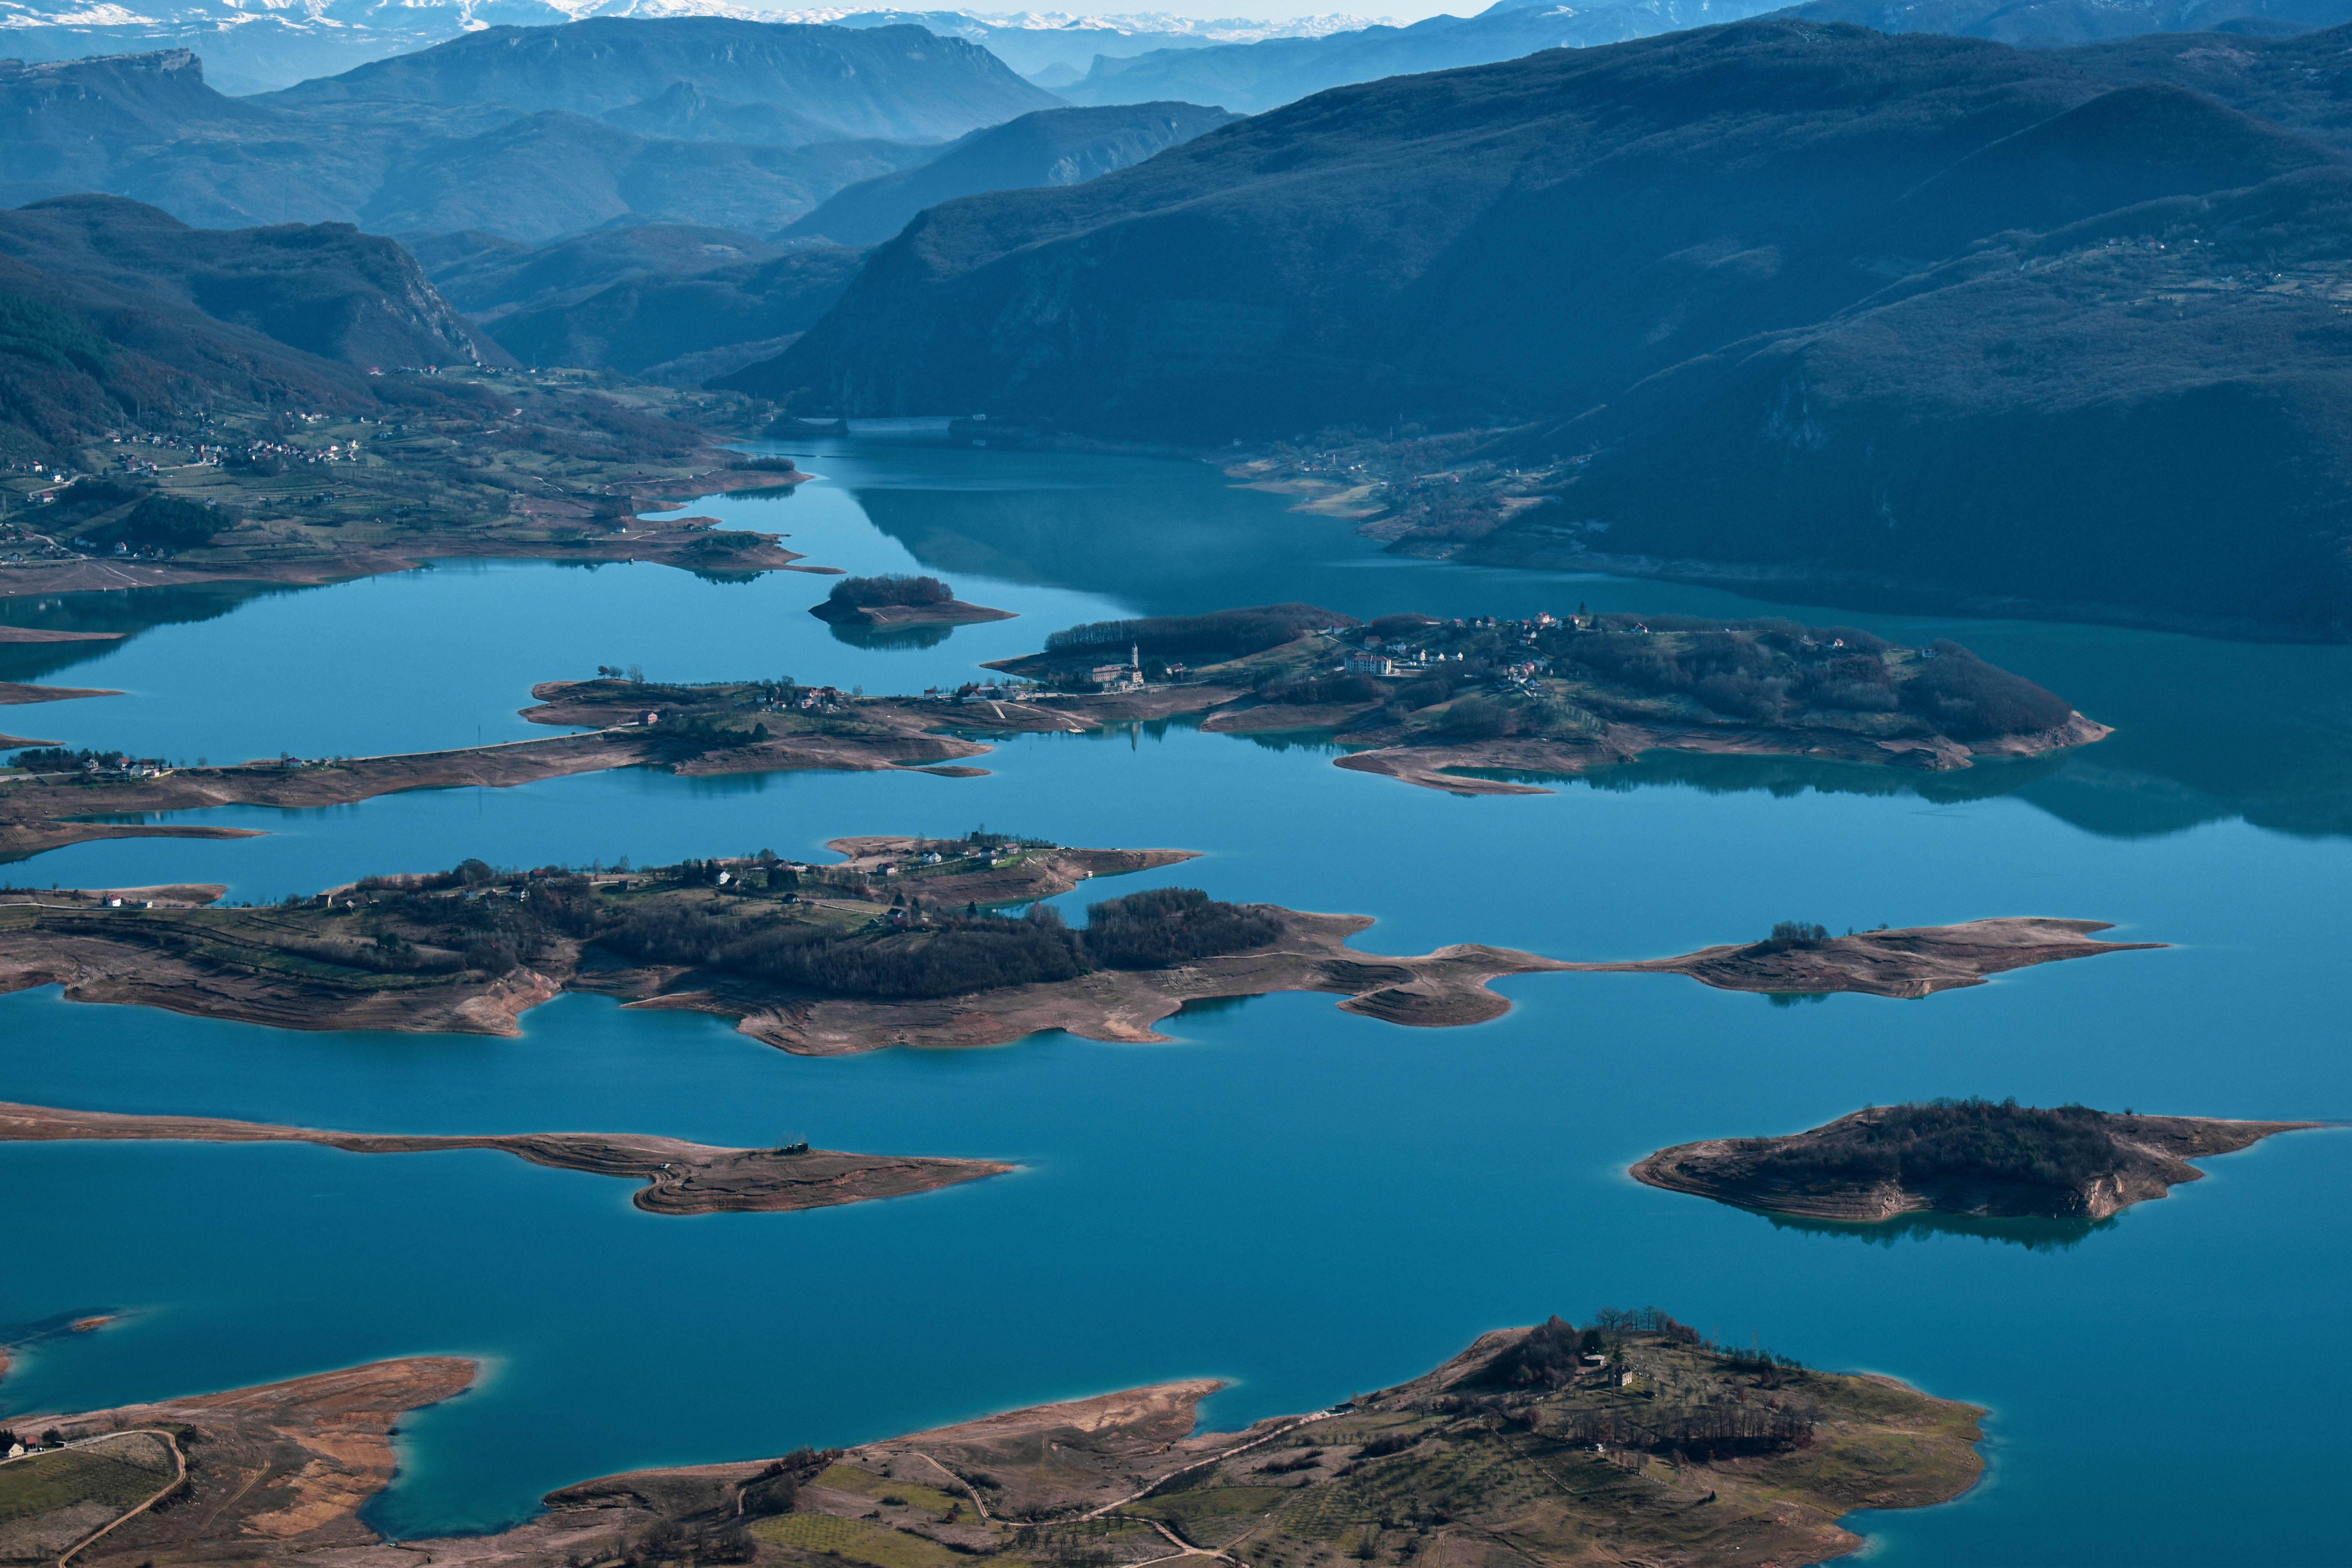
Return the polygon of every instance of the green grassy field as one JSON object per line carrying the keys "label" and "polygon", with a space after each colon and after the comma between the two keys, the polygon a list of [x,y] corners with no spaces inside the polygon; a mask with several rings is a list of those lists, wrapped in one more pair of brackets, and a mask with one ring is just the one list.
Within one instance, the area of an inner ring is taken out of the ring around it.
{"label": "green grassy field", "polygon": [[124,1511],[152,1496],[172,1479],[174,1469],[169,1452],[160,1439],[138,1436],[109,1443],[100,1449],[65,1449],[26,1457],[0,1466],[0,1525],[27,1519],[79,1502],[93,1501]]}

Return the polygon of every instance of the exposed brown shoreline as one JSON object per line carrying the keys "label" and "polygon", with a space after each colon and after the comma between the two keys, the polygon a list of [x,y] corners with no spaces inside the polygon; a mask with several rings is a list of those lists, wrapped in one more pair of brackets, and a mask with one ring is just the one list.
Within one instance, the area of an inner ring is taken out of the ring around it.
{"label": "exposed brown shoreline", "polygon": [[1014,1167],[996,1162],[926,1157],[879,1156],[814,1149],[789,1155],[772,1150],[714,1147],[654,1135],[553,1132],[486,1135],[377,1134],[334,1131],[212,1118],[135,1115],[0,1103],[0,1142],[77,1140],[174,1140],[224,1142],[301,1142],[362,1153],[400,1153],[475,1149],[499,1150],[541,1165],[645,1181],[632,1200],[650,1213],[678,1215],[729,1212],[783,1212],[909,1194],[1010,1172]]}
{"label": "exposed brown shoreline", "polygon": [[8,682],[0,682],[0,705],[17,705],[84,699],[123,694],[118,690],[108,689],[80,689]]}
{"label": "exposed brown shoreline", "polygon": [[[2103,740],[2113,729],[2076,714],[2064,726],[2030,735],[2010,735],[1969,746],[1944,737],[1886,742],[1808,731],[1711,726],[1662,727],[1612,721],[1602,734],[1586,742],[1520,737],[1444,746],[1378,746],[1339,757],[1335,765],[1424,787],[1470,795],[1517,795],[1550,793],[1538,784],[1478,776],[1460,770],[1566,776],[1634,761],[1647,752],[1667,751],[1715,755],[1779,756],[1935,772],[1968,768],[1979,759],[2032,757]],[[1210,728],[1257,727],[1211,722]]]}
{"label": "exposed brown shoreline", "polygon": [[82,641],[111,641],[122,639],[127,634],[120,632],[81,632],[5,626],[0,626],[0,644],[45,644]]}
{"label": "exposed brown shoreline", "polygon": [[1769,942],[1710,947],[1674,958],[1570,966],[1585,972],[1677,973],[1720,989],[1781,994],[1847,992],[1905,999],[1923,997],[1943,990],[1983,984],[1991,974],[2047,963],[2168,946],[2158,942],[2110,942],[2093,940],[2090,933],[2113,928],[2111,922],[2038,917],[1999,917],[1943,926],[1866,931],[1830,939],[1817,946],[1776,948]]}
{"label": "exposed brown shoreline", "polygon": [[1885,1112],[1866,1109],[1805,1132],[1782,1137],[1706,1140],[1661,1150],[1629,1168],[1631,1175],[1645,1184],[1772,1213],[1855,1223],[1881,1223],[1908,1213],[1933,1212],[2010,1217],[2101,1220],[2138,1203],[2168,1196],[2171,1186],[2204,1178],[2188,1160],[2235,1152],[2276,1133],[2326,1126],[2324,1122],[2235,1121],[2200,1118],[2104,1114],[2116,1154],[2114,1169],[2052,1201],[2052,1191],[1984,1180],[1940,1184],[1931,1191],[1910,1189],[1893,1180],[1862,1183],[1843,1179],[1830,1171],[1804,1179],[1759,1169],[1767,1156],[1801,1155],[1842,1131],[1870,1125]]}
{"label": "exposed brown shoreline", "polygon": [[[1542,1329],[1490,1332],[1428,1374],[1325,1410],[1272,1417],[1236,1432],[1197,1432],[1200,1401],[1223,1385],[1212,1378],[1175,1381],[990,1415],[846,1449],[624,1472],[557,1488],[538,1517],[494,1534],[385,1542],[358,1517],[394,1475],[393,1431],[401,1414],[462,1394],[476,1377],[475,1363],[440,1355],[388,1361],[268,1385],[105,1410],[20,1418],[73,1441],[137,1430],[197,1443],[204,1463],[188,1468],[189,1505],[130,1517],[84,1555],[94,1565],[310,1563],[320,1568],[377,1568],[419,1560],[450,1568],[562,1568],[583,1563],[713,1560],[793,1568],[835,1561],[816,1548],[841,1533],[928,1561],[944,1546],[996,1568],[1030,1561],[1027,1520],[1066,1525],[1105,1519],[1136,1537],[1119,1561],[1192,1554],[1240,1565],[1312,1537],[1317,1507],[1360,1471],[1444,1490],[1465,1458],[1537,1469],[1550,1481],[1531,1504],[1523,1492],[1449,1494],[1450,1510],[1416,1514],[1383,1530],[1384,1544],[1441,1562],[1514,1528],[1520,1562],[1558,1568],[1591,1561],[1579,1545],[1605,1531],[1617,1559],[1711,1568],[1821,1563],[1857,1544],[1837,1520],[1856,1509],[1924,1507],[1963,1492],[1980,1474],[1979,1407],[1929,1397],[1888,1377],[1798,1371],[1779,1375],[1813,1411],[1802,1446],[1746,1457],[1601,1456],[1560,1429],[1578,1419],[1639,1412],[1614,1375],[1539,1394],[1496,1394],[1492,1368]],[[1721,1354],[1654,1332],[1626,1335],[1618,1352],[1633,1377],[1703,1377],[1717,1399],[1758,1408],[1779,1400]],[[1195,1517],[1171,1501],[1178,1489],[1245,1499],[1253,1506]]]}
{"label": "exposed brown shoreline", "polygon": [[[1539,973],[1679,973],[1721,989],[1772,994],[1847,992],[1905,999],[1982,984],[1988,975],[2041,963],[2163,945],[2094,941],[2105,922],[2024,917],[1861,933],[1810,946],[1723,945],[1654,961],[1574,962],[1481,944],[1460,944],[1410,957],[1365,952],[1347,944],[1375,922],[1369,917],[1265,908],[1280,916],[1281,934],[1262,947],[1156,969],[1097,969],[1072,978],[936,998],[877,999],[818,993],[727,971],[633,963],[575,939],[561,939],[530,965],[496,975],[467,969],[363,983],[290,973],[237,958],[238,945],[280,939],[149,929],[164,911],[94,907],[91,894],[37,894],[34,907],[0,904],[0,993],[57,983],[69,1000],[142,1005],[289,1028],[517,1034],[520,1015],[568,990],[612,995],[630,1005],[705,1012],[735,1020],[740,1032],[798,1055],[847,1054],[895,1046],[1001,1046],[1051,1028],[1114,1043],[1162,1041],[1156,1026],[1189,1003],[1297,991],[1337,994],[1339,1008],[1409,1026],[1448,1027],[1485,1022],[1510,1010],[1488,982],[1506,975]],[[958,898],[1016,903],[1067,892],[1083,879],[1165,866],[1192,858],[1192,851],[1062,848],[995,877],[984,872],[958,879]],[[880,836],[832,841],[853,864],[908,853],[916,840]]]}
{"label": "exposed brown shoreline", "polygon": [[1017,618],[1017,613],[951,599],[941,603],[916,605],[877,605],[841,608],[829,599],[811,607],[810,614],[830,624],[879,629],[929,626],[958,626]]}

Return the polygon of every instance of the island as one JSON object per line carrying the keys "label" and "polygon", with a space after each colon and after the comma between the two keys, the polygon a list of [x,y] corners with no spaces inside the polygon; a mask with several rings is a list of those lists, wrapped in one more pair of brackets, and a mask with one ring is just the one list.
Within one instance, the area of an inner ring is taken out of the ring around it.
{"label": "island", "polygon": [[287,1027],[514,1034],[520,1015],[567,990],[612,995],[630,1006],[701,1011],[731,1019],[744,1034],[799,1055],[843,1054],[897,1046],[994,1047],[1054,1028],[1104,1041],[1160,1041],[1154,1026],[1189,1004],[1294,991],[1337,994],[1339,1008],[1406,1026],[1453,1027],[1500,1017],[1511,1005],[1487,983],[1521,973],[1680,973],[1720,988],[1780,993],[1791,986],[1916,998],[2025,965],[2150,946],[2091,941],[2101,922],[2021,918],[1839,937],[1790,921],[1767,941],[1656,960],[1573,962],[1474,942],[1402,957],[1350,947],[1371,918],[1217,900],[1199,889],[1161,887],[1088,904],[1084,929],[1068,927],[1049,900],[1097,878],[1160,868],[1195,858],[1192,850],[1078,848],[978,829],[960,840],[883,836],[833,839],[837,864],[805,864],[767,853],[649,868],[551,868],[502,872],[476,858],[446,872],[382,876],[258,909],[207,905],[200,887],[102,894],[0,889],[0,994],[55,983],[69,1000],[134,1005]]}
{"label": "island", "polygon": [[[1862,1544],[1836,1521],[1855,1510],[1923,1507],[1958,1496],[1980,1475],[1979,1407],[1932,1397],[1885,1375],[1818,1372],[1784,1356],[1706,1343],[1696,1331],[1653,1309],[1491,1332],[1425,1376],[1318,1411],[1267,1419],[1237,1432],[1196,1432],[1199,1401],[1223,1385],[1209,1378],[1173,1382],[1021,1410],[860,1447],[614,1475],[548,1493],[543,1514],[498,1534],[399,1542],[401,1553],[441,1564],[554,1568],[600,1563],[716,1563],[814,1568],[844,1561],[921,1568],[1024,1568],[1041,1562],[1135,1563],[1195,1555],[1248,1568],[1289,1568],[1342,1552],[1370,1568],[1454,1560],[1507,1538],[1515,1560],[1559,1568],[1596,1562],[1670,1562],[1690,1568],[1820,1563]],[[401,1413],[459,1394],[474,1376],[468,1361],[417,1356],[237,1392],[16,1422],[55,1445],[0,1469],[0,1555],[69,1557],[86,1568],[175,1563],[251,1563],[383,1544],[360,1515],[392,1474],[391,1428]],[[350,1550],[319,1562],[361,1564],[379,1559]]]}
{"label": "island", "polygon": [[2105,1112],[2075,1104],[2046,1109],[1971,1099],[1865,1109],[1801,1133],[1782,1137],[1709,1140],[1661,1150],[1631,1167],[1631,1174],[1644,1184],[1756,1210],[1827,1220],[1879,1223],[1910,1213],[2098,1220],[2203,1176],[2188,1160],[2237,1152],[2276,1133],[2326,1125],[2310,1121],[2254,1121]]}
{"label": "island", "polygon": [[1659,750],[1784,756],[1933,771],[1969,767],[1979,759],[2036,756],[2103,739],[2111,731],[2074,711],[2063,699],[1948,640],[1910,649],[1854,627],[1810,627],[1777,616],[1744,620],[1579,612],[1519,618],[1388,615],[1366,624],[1310,605],[1276,605],[1191,616],[1092,623],[1053,634],[1045,651],[990,667],[1050,687],[1076,689],[1199,689],[1202,729],[1225,731],[1322,730],[1353,749],[1337,765],[1454,793],[1541,793],[1541,786],[1492,774],[1572,774]]}
{"label": "island", "polygon": [[1013,1166],[988,1161],[858,1154],[794,1144],[765,1149],[722,1148],[651,1135],[551,1132],[478,1135],[354,1133],[199,1117],[135,1115],[0,1103],[0,1142],[77,1140],[174,1140],[224,1142],[301,1142],[359,1153],[395,1153],[486,1149],[511,1153],[535,1164],[643,1181],[633,1203],[651,1214],[683,1215],[727,1212],[784,1212],[909,1194],[1010,1172]]}
{"label": "island", "polygon": [[1758,942],[1713,946],[1677,957],[1578,966],[1591,972],[1679,973],[1720,989],[1790,996],[1853,993],[1905,999],[1924,997],[1944,990],[1984,984],[1991,974],[2044,963],[2125,952],[2158,950],[2167,943],[2099,942],[2090,933],[2113,929],[2111,922],[2038,917],[1998,917],[1943,926],[1867,931],[1834,937],[1818,922],[1777,921],[1771,935]]}
{"label": "island", "polygon": [[1013,618],[1016,613],[966,603],[957,598],[951,586],[933,576],[890,574],[876,576],[851,576],[835,584],[826,599],[812,608],[810,614],[836,626],[884,630],[899,627],[963,625]]}

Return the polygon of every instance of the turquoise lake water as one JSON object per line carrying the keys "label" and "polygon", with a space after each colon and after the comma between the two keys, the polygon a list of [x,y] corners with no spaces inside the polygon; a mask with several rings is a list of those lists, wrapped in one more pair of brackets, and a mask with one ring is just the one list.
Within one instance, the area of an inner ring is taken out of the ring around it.
{"label": "turquoise lake water", "polygon": [[124,689],[126,696],[0,710],[10,731],[194,758],[415,749],[543,732],[514,718],[532,682],[635,661],[664,680],[783,673],[882,691],[961,680],[1072,620],[1297,597],[1355,614],[1601,608],[1781,614],[1960,641],[2054,688],[2118,733],[2073,756],[1930,777],[1735,759],[1657,759],[1526,798],[1458,798],[1335,769],[1330,750],[1162,727],[1002,741],[977,779],[812,773],[697,782],[636,770],[502,791],[415,792],[328,811],[202,813],[266,838],[86,844],[5,869],[43,886],[215,879],[257,900],[388,868],[820,849],[837,834],[1004,827],[1084,844],[1185,846],[1203,859],[1128,880],[1378,917],[1358,946],[1393,952],[1475,939],[1574,958],[1646,957],[1756,935],[1779,918],[1859,926],[2037,913],[2105,919],[2169,949],[2047,966],[1915,1004],[1843,995],[1787,1006],[1665,976],[1533,975],[1502,983],[1515,1011],[1476,1029],[1406,1031],[1289,995],[1181,1016],[1166,1046],[1107,1046],[1051,1035],[995,1050],[795,1059],[706,1019],[570,995],[528,1016],[517,1039],[296,1033],[63,1002],[52,988],[0,998],[0,1100],[412,1131],[593,1129],[1006,1158],[1019,1173],[921,1197],[797,1215],[658,1218],[632,1209],[626,1184],[479,1152],[371,1158],[306,1147],[0,1145],[0,1325],[122,1310],[101,1333],[36,1338],[0,1392],[0,1411],[91,1407],[425,1352],[480,1357],[475,1390],[404,1422],[404,1471],[370,1517],[402,1535],[502,1525],[554,1486],[610,1470],[855,1441],[1010,1406],[1183,1375],[1229,1378],[1206,1417],[1226,1426],[1407,1378],[1493,1326],[1643,1303],[1829,1367],[1876,1370],[1990,1407],[1987,1482],[1954,1505],[1857,1520],[1878,1562],[1906,1564],[2314,1564],[2344,1560],[2334,1496],[2352,1376],[2332,1353],[2352,1272],[2352,1138],[2302,1132],[2208,1163],[2209,1177],[2099,1227],[1949,1223],[1872,1231],[1787,1224],[1631,1184],[1623,1166],[1667,1142],[1801,1129],[1870,1102],[1969,1092],[2198,1115],[2352,1117],[2341,995],[2352,835],[2352,649],[2238,645],[2094,626],[1930,619],[1759,605],[1706,590],[1399,560],[1198,465],[869,446],[793,451],[824,477],[792,496],[698,501],[691,510],[790,533],[813,564],[940,572],[966,597],[1022,614],[915,647],[856,647],[805,614],[828,584],[801,573],[717,583],[654,566],[450,565],[313,590],[0,603],[0,622],[132,632],[121,643],[0,647],[0,678]]}

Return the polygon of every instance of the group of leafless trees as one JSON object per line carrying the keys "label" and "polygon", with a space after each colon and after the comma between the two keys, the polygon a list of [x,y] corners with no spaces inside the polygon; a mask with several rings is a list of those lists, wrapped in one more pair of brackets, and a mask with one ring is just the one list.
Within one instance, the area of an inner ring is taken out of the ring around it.
{"label": "group of leafless trees", "polygon": [[1091,905],[1085,931],[1069,929],[1051,905],[1034,904],[1019,919],[980,910],[929,914],[914,929],[848,932],[781,920],[740,921],[681,905],[663,904],[608,916],[594,928],[597,945],[641,961],[707,967],[835,994],[887,999],[930,998],[1071,979],[1097,968],[1149,969],[1263,945],[1280,933],[1279,917],[1268,910],[1213,900],[1199,889],[1164,889]]}
{"label": "group of leafless trees", "polygon": [[1219,611],[1198,616],[1148,617],[1083,624],[1050,634],[1045,644],[1049,654],[1073,654],[1135,647],[1145,653],[1181,658],[1236,658],[1275,647],[1315,628],[1357,625],[1353,618],[1311,605],[1291,603]]}

